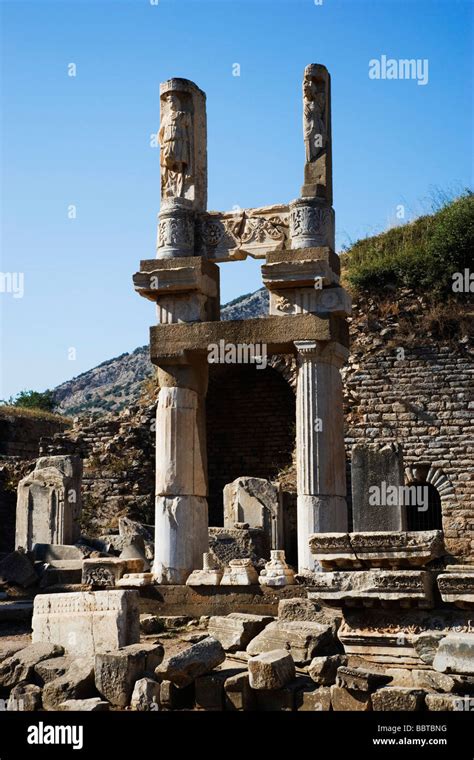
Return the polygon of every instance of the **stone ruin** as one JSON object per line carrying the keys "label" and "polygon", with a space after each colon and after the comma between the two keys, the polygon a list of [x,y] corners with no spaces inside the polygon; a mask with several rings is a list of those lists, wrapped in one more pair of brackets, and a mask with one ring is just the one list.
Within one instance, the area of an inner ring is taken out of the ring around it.
{"label": "stone ruin", "polygon": [[[85,710],[175,710],[430,711],[471,709],[474,702],[474,563],[458,564],[446,553],[443,530],[408,530],[406,503],[397,496],[389,508],[370,505],[371,489],[385,483],[399,493],[405,481],[401,446],[356,445],[352,461],[352,512],[348,510],[340,368],[347,357],[350,298],[340,283],[340,262],[334,251],[330,77],[326,67],[313,63],[305,69],[303,83],[304,182],[299,197],[287,204],[226,213],[207,210],[206,95],[189,80],[171,79],[160,86],[161,199],[156,259],[143,260],[133,282],[138,293],[156,304],[157,323],[150,331],[150,352],[160,387],[156,415],[156,504],[154,537],[144,525],[122,518],[118,534],[92,540],[80,535],[80,460],[67,456],[42,458],[18,487],[16,552],[0,559],[0,623],[32,617],[32,643],[7,642],[0,650],[0,688],[9,694],[8,709]],[[269,355],[291,354],[297,364],[296,441],[298,566],[290,568],[285,559],[281,493],[278,484],[243,474],[224,489],[224,528],[208,528],[205,407],[210,351],[221,344],[257,348]],[[220,322],[219,263],[250,257],[262,259],[262,279],[270,294],[270,313],[266,318]],[[9,596],[10,585],[36,592],[20,602]],[[429,482],[440,483],[441,474],[429,471]],[[408,483],[418,480],[412,467]]]}

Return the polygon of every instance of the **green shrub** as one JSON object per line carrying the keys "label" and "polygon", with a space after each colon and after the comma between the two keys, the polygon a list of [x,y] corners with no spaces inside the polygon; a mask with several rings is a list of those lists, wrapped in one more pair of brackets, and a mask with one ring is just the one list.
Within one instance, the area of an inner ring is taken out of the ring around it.
{"label": "green shrub", "polygon": [[43,410],[41,411],[52,412],[55,406],[54,395],[49,389],[44,392],[38,392],[31,390],[19,392],[16,397],[12,397],[6,402],[2,402],[2,403],[21,408]]}

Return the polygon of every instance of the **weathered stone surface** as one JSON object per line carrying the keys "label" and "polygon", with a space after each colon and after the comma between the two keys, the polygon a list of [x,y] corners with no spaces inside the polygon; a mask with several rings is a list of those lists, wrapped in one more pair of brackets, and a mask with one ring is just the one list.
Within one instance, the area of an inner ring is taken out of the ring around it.
{"label": "weathered stone surface", "polygon": [[42,691],[39,686],[23,682],[18,684],[11,690],[7,705],[7,711],[35,711],[40,709],[42,704],[41,695]]}
{"label": "weathered stone surface", "polygon": [[449,693],[456,691],[456,679],[446,674],[431,670],[425,670],[413,669],[412,674],[413,682],[416,687],[430,691],[433,691]]}
{"label": "weathered stone surface", "polygon": [[370,692],[382,686],[384,686],[391,680],[389,676],[359,668],[342,666],[337,669],[336,684],[355,691]]}
{"label": "weathered stone surface", "polygon": [[135,682],[148,673],[152,673],[161,663],[163,659],[164,651],[162,644],[144,643],[137,643],[119,649],[115,651],[97,654],[95,658],[95,684],[98,692],[108,701],[115,706],[124,707],[129,704]]}
{"label": "weathered stone surface", "polygon": [[66,651],[76,655],[91,654],[102,651],[112,650],[138,642],[140,638],[138,596],[137,591],[127,590],[49,594],[37,595],[34,602],[32,642],[46,641],[61,644]]}
{"label": "weathered stone surface", "polygon": [[227,616],[212,616],[209,622],[208,629],[208,634],[218,640],[226,651],[234,652],[245,649],[252,639],[262,631],[269,623],[273,621],[273,617],[239,613],[232,613]]}
{"label": "weathered stone surface", "polygon": [[334,655],[330,656],[316,657],[312,659],[307,671],[312,681],[321,686],[328,686],[334,684],[336,680],[337,671],[339,667],[345,665],[347,661],[347,657],[343,655]]}
{"label": "weathered stone surface", "polygon": [[236,523],[248,523],[248,528],[262,528],[266,537],[266,552],[277,548],[282,545],[283,537],[283,516],[280,490],[279,486],[261,478],[247,477],[239,477],[231,483],[226,485],[224,489],[224,527],[232,529]]}
{"label": "weathered stone surface", "polygon": [[153,573],[149,572],[142,573],[125,573],[116,583],[116,588],[139,588],[151,585],[155,583],[155,579]]}
{"label": "weathered stone surface", "polygon": [[[394,443],[381,446],[377,444],[355,444],[352,449],[352,482],[353,528],[354,532],[367,531],[406,531],[406,508],[399,498],[399,487],[404,485],[403,453],[401,447]],[[383,484],[387,487],[396,489],[395,503],[376,505],[372,503],[371,496],[373,487],[380,490]]]}
{"label": "weathered stone surface", "polygon": [[450,634],[441,640],[433,663],[434,669],[440,672],[446,673],[474,674],[474,634]]}
{"label": "weathered stone surface", "polygon": [[159,666],[155,670],[155,674],[159,680],[169,680],[181,688],[190,684],[199,676],[203,675],[211,671],[225,660],[225,652],[219,641],[210,636],[195,644],[187,649],[167,659]]}
{"label": "weathered stone surface", "polygon": [[11,657],[25,647],[25,643],[12,639],[6,639],[0,638],[0,662],[7,659]]}
{"label": "weathered stone surface", "polygon": [[40,684],[43,685],[54,679],[64,675],[75,659],[72,655],[65,655],[43,660],[36,664],[34,670]]}
{"label": "weathered stone surface", "polygon": [[165,629],[165,625],[163,620],[160,616],[149,614],[140,614],[140,629],[142,633],[146,635],[150,635],[160,633]]}
{"label": "weathered stone surface", "polygon": [[239,674],[244,672],[244,669],[229,661],[210,673],[203,676],[198,677],[195,682],[195,703],[198,708],[209,711],[221,711],[225,709],[225,692],[224,687],[227,680]]}
{"label": "weathered stone surface", "polygon": [[225,709],[232,711],[247,711],[256,709],[256,692],[251,689],[249,682],[249,676],[248,672],[243,672],[226,679],[224,686],[225,696]]}
{"label": "weathered stone surface", "polygon": [[134,686],[131,701],[131,708],[138,711],[155,711],[160,709],[160,684],[152,679],[147,677],[137,680]]}
{"label": "weathered stone surface", "polygon": [[5,687],[12,687],[21,682],[28,682],[33,678],[35,667],[39,662],[63,655],[65,650],[62,647],[55,644],[43,642],[36,642],[20,650],[0,663],[0,686]]}
{"label": "weathered stone surface", "polygon": [[117,582],[123,577],[125,573],[142,573],[144,565],[144,560],[140,558],[125,559],[112,557],[98,557],[84,560],[82,571],[82,584],[100,588],[112,587],[116,586]]}
{"label": "weathered stone surface", "polygon": [[167,680],[163,680],[160,685],[160,702],[161,708],[165,710],[186,709],[191,709],[194,704],[194,692],[195,694],[194,682],[187,686],[179,689],[175,684]]}
{"label": "weathered stone surface", "polygon": [[58,561],[79,561],[88,557],[92,551],[91,548],[81,544],[74,545],[70,544],[64,545],[60,544],[40,543],[36,543],[33,547],[33,555],[35,560],[41,561],[46,563],[50,563]]}
{"label": "weathered stone surface", "polygon": [[[340,286],[320,289],[311,288],[286,288],[270,292],[270,307],[269,314],[283,316],[291,314],[295,315],[301,313],[313,313],[321,316],[330,313],[340,316],[350,316],[352,309],[352,303],[350,295]],[[293,259],[293,250],[290,255]]]}
{"label": "weathered stone surface", "polygon": [[[203,554],[208,548],[208,512],[207,499],[203,496],[188,495],[166,496],[156,496],[155,509],[155,525],[156,529],[155,544],[155,556],[153,571],[157,582],[163,584],[184,584],[194,568],[199,566]],[[189,433],[179,436],[179,440],[187,440]],[[189,542],[189,536],[194,536],[196,540]],[[159,466],[164,470],[166,465],[163,463]],[[167,426],[163,421],[163,430]],[[160,430],[160,436],[166,434]],[[163,440],[159,438],[159,446]],[[206,490],[199,488],[195,486],[197,490]],[[177,490],[182,488],[175,485]],[[176,526],[180,526],[178,532]]]}
{"label": "weathered stone surface", "polygon": [[252,656],[278,649],[289,650],[296,664],[307,662],[318,654],[323,654],[334,648],[335,643],[331,627],[311,622],[302,622],[276,621],[271,623],[249,643],[246,652]]}
{"label": "weathered stone surface", "polygon": [[250,687],[258,690],[267,689],[280,689],[294,679],[296,674],[294,661],[289,653],[285,650],[272,650],[274,651],[265,652],[249,659],[248,663]]}
{"label": "weathered stone surface", "polygon": [[95,696],[96,694],[94,686],[94,667],[93,658],[89,657],[82,657],[76,659],[65,674],[46,683],[43,690],[43,705],[46,710],[56,710],[61,703],[71,699],[83,699]]}
{"label": "weathered stone surface", "polygon": [[306,691],[314,689],[314,685],[308,677],[298,675],[293,680],[282,687],[278,689],[264,689],[254,690],[256,709],[260,711],[282,712],[298,710],[303,702],[304,695]]}
{"label": "weathered stone surface", "polygon": [[265,564],[265,568],[261,572],[259,578],[260,585],[275,586],[277,587],[295,584],[295,572],[287,564],[285,560],[285,552],[281,550],[271,550],[271,560]]}
{"label": "weathered stone surface", "polygon": [[34,471],[21,480],[18,487],[15,546],[31,550],[36,543],[71,544],[79,537],[80,531],[78,522],[82,507],[81,494],[82,460],[77,456],[52,456],[38,458]]}
{"label": "weathered stone surface", "polygon": [[37,583],[38,579],[32,563],[28,556],[23,551],[14,551],[3,558],[0,562],[0,581],[13,584],[19,585],[23,587],[28,587]]}
{"label": "weathered stone surface", "polygon": [[375,691],[372,695],[372,709],[375,711],[413,711],[422,710],[424,703],[425,691],[418,689],[388,686]]}
{"label": "weathered stone surface", "polygon": [[352,690],[338,685],[334,685],[330,687],[331,695],[331,703],[333,711],[369,711],[372,709],[371,702],[371,697],[369,692]]}
{"label": "weathered stone surface", "polygon": [[433,577],[429,572],[416,570],[370,570],[366,571],[342,571],[326,572],[315,574],[314,582],[308,594],[309,598],[334,603],[349,603],[372,606],[375,601],[394,601],[404,606],[417,606],[421,608],[429,608],[433,606]]}
{"label": "weathered stone surface", "polygon": [[59,704],[56,708],[57,711],[88,712],[102,712],[109,711],[110,706],[108,702],[102,700],[98,697],[92,697],[87,699],[73,699],[67,700]]}
{"label": "weathered stone surface", "polygon": [[219,585],[222,579],[224,570],[219,566],[218,561],[214,554],[211,552],[205,552],[203,555],[203,568],[201,569],[194,570],[186,580],[186,584],[191,586],[210,585]]}
{"label": "weathered stone surface", "polygon": [[41,573],[40,584],[40,588],[43,589],[53,585],[61,584],[81,584],[82,576],[82,560],[56,560],[49,564],[45,564]]}
{"label": "weathered stone surface", "polygon": [[258,573],[250,559],[236,559],[231,561],[230,559],[229,566],[225,568],[223,576],[221,581],[221,585],[241,585],[241,586],[257,584],[258,582]]}
{"label": "weathered stone surface", "polygon": [[287,621],[292,622],[300,621],[315,622],[325,625],[331,625],[336,632],[342,619],[342,615],[340,611],[334,609],[333,607],[320,605],[314,600],[303,598],[292,598],[290,599],[281,599],[278,604],[278,620],[283,622]]}
{"label": "weathered stone surface", "polygon": [[322,686],[311,691],[305,691],[302,696],[302,702],[298,709],[301,711],[327,711],[331,710],[331,690],[327,687]]}
{"label": "weathered stone surface", "polygon": [[444,635],[442,632],[431,631],[422,633],[413,637],[413,646],[421,661],[427,664],[432,665],[435,656],[440,642]]}
{"label": "weathered stone surface", "polygon": [[348,568],[360,569],[384,566],[396,568],[423,566],[443,555],[445,550],[441,531],[433,530],[431,531],[382,531],[346,533],[321,533],[310,535],[310,549],[325,571],[339,568]]}
{"label": "weathered stone surface", "polygon": [[467,709],[472,710],[472,706],[469,705],[465,698],[452,694],[431,694],[427,693],[425,697],[426,708],[430,711],[461,711]]}
{"label": "weathered stone surface", "polygon": [[454,570],[438,575],[437,580],[438,587],[442,598],[444,602],[452,603],[459,607],[469,609],[474,607],[474,569],[467,571],[458,571]]}

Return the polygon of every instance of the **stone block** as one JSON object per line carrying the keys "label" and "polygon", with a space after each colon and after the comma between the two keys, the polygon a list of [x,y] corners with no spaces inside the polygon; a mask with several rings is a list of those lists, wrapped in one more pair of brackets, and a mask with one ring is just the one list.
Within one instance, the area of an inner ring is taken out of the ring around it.
{"label": "stone block", "polygon": [[294,679],[296,674],[295,668],[295,664],[290,654],[285,650],[274,650],[265,652],[249,659],[248,663],[249,677],[249,683],[251,688],[260,690],[264,689],[266,690],[279,689],[286,685]]}
{"label": "stone block", "polygon": [[53,643],[39,642],[35,642],[20,650],[0,662],[0,687],[13,687],[22,682],[28,682],[34,679],[35,666],[42,661],[55,657],[59,657],[64,654],[63,648]]}
{"label": "stone block", "polygon": [[251,641],[246,650],[252,656],[278,649],[284,649],[290,652],[296,664],[302,664],[310,661],[315,655],[328,653],[335,648],[335,641],[331,627],[311,622],[305,622],[275,621],[269,625]]}
{"label": "stone block", "polygon": [[91,552],[91,549],[81,544],[75,545],[67,545],[43,543],[36,543],[33,547],[33,555],[35,560],[47,563],[51,563],[59,561],[80,561],[88,557]]}
{"label": "stone block", "polygon": [[61,703],[71,699],[85,699],[96,695],[94,684],[94,665],[93,658],[89,656],[75,659],[69,669],[61,676],[46,683],[43,689],[43,707],[47,710],[56,710]]}
{"label": "stone block", "polygon": [[14,686],[10,693],[7,705],[7,711],[26,711],[30,712],[39,710],[41,709],[42,701],[41,695],[42,691],[39,686],[23,682],[21,682]]}
{"label": "stone block", "polygon": [[457,691],[456,687],[457,683],[455,678],[446,674],[431,670],[412,669],[411,674],[412,672],[413,683],[415,687],[429,691],[449,693]]}
{"label": "stone block", "polygon": [[337,685],[330,686],[332,710],[337,711],[369,711],[372,709],[371,702],[371,697],[369,693],[365,691],[359,691],[353,690]]}
{"label": "stone block", "polygon": [[163,645],[159,644],[147,643],[137,643],[119,649],[115,651],[96,654],[95,659],[95,685],[100,695],[113,705],[119,707],[124,707],[129,704],[135,682],[147,674],[152,674],[161,663],[164,655]]}
{"label": "stone block", "polygon": [[138,572],[136,573],[125,573],[116,583],[116,588],[139,588],[151,585],[155,583],[154,575],[150,572],[144,572],[142,573]]}
{"label": "stone block", "polygon": [[262,265],[262,276],[263,284],[271,291],[275,290],[279,291],[289,288],[314,288],[316,280],[321,280],[324,287],[339,285],[339,276],[334,273],[327,262],[323,260],[313,259],[299,260],[275,261],[271,263],[266,263]]}
{"label": "stone block", "polygon": [[65,655],[63,656],[58,656],[51,659],[42,660],[35,665],[36,680],[43,686],[50,681],[63,675],[64,675],[71,666],[74,660],[73,655]]}
{"label": "stone block", "polygon": [[209,672],[225,661],[225,652],[220,642],[210,636],[175,655],[168,658],[159,666],[155,670],[155,674],[158,680],[168,680],[182,688],[194,682],[196,678]]}
{"label": "stone block", "polygon": [[396,602],[403,607],[414,606],[426,609],[433,607],[433,576],[429,571],[409,570],[368,570],[366,571],[339,571],[319,573],[315,574],[311,590],[308,594],[309,598],[324,601],[328,603],[349,604],[356,606],[371,606],[375,603],[382,602]]}
{"label": "stone block", "polygon": [[94,587],[114,587],[121,578],[127,573],[142,573],[144,562],[139,558],[128,559],[104,557],[84,559],[82,573],[82,583]]}
{"label": "stone block", "polygon": [[338,668],[346,664],[347,660],[347,657],[343,655],[333,655],[313,658],[307,670],[309,676],[318,686],[328,686],[335,683]]}
{"label": "stone block", "polygon": [[137,680],[134,686],[131,701],[131,708],[138,711],[156,711],[160,709],[160,684],[152,679],[147,677]]}
{"label": "stone block", "polygon": [[392,678],[380,673],[369,671],[363,668],[342,666],[337,669],[336,685],[341,686],[354,691],[368,692],[375,691],[376,689],[386,685]]}
{"label": "stone block", "polygon": [[194,586],[207,585],[219,585],[222,579],[223,571],[220,567],[217,559],[212,552],[205,552],[203,555],[203,568],[201,569],[194,570],[186,580],[186,585]]}
{"label": "stone block", "polygon": [[229,565],[225,568],[221,583],[222,586],[230,585],[245,586],[258,584],[258,573],[250,559],[236,559],[234,560],[230,560]]}
{"label": "stone block", "polygon": [[266,625],[273,621],[273,617],[267,616],[256,615],[241,613],[231,613],[230,615],[224,616],[212,616],[209,622],[208,629],[208,634],[218,640],[226,651],[233,652],[241,650],[245,650],[250,641],[264,629]]}
{"label": "stone block", "polygon": [[226,485],[224,489],[224,527],[232,529],[236,523],[247,523],[249,528],[259,528],[263,530],[266,538],[266,557],[271,549],[277,549],[283,543],[283,519],[281,493],[278,485],[264,479],[251,477],[239,477],[231,483]]}
{"label": "stone block", "polygon": [[289,599],[280,599],[278,605],[278,620],[284,622],[294,622],[298,621],[315,622],[325,625],[332,625],[335,631],[338,627],[343,615],[332,607],[319,605],[315,600],[311,600],[306,598],[291,598]]}
{"label": "stone block", "polygon": [[38,583],[38,577],[35,572],[33,564],[27,555],[21,551],[14,551],[3,558],[0,562],[0,581],[10,584],[18,585],[26,588]]}
{"label": "stone block", "polygon": [[433,661],[433,668],[440,672],[447,673],[474,674],[474,634],[453,634],[448,635],[440,641],[438,649]]}
{"label": "stone block", "polygon": [[437,694],[439,693],[432,694],[428,693],[425,697],[425,703],[428,711],[461,711],[466,709],[466,701],[464,698],[454,694]]}
{"label": "stone block", "polygon": [[[381,447],[376,444],[355,444],[352,449],[352,462],[351,466],[352,476],[353,532],[368,531],[406,531],[406,508],[399,498],[399,487],[404,485],[403,453],[401,447],[394,444],[385,445]],[[382,489],[384,483],[386,488],[392,488],[396,496],[389,504],[373,504],[372,488]]]}
{"label": "stone block", "polygon": [[375,711],[417,711],[423,709],[424,704],[425,692],[421,689],[387,686],[376,691],[372,695],[372,709]]}
{"label": "stone block", "polygon": [[81,655],[112,650],[138,642],[140,637],[138,595],[136,591],[113,590],[109,591],[66,593],[37,595],[34,600],[33,627],[32,642],[51,642],[63,646],[67,653]]}
{"label": "stone block", "polygon": [[102,712],[109,711],[110,706],[109,703],[97,697],[92,697],[85,699],[72,699],[64,701],[57,706],[57,711],[86,712]]}
{"label": "stone block", "polygon": [[229,662],[226,666],[226,662],[217,669],[203,676],[198,677],[195,682],[195,703],[198,708],[209,711],[221,711],[225,709],[225,684],[228,679],[241,673],[245,672],[243,668],[238,666],[234,663]]}
{"label": "stone block", "polygon": [[143,634],[147,635],[151,635],[163,632],[165,628],[165,625],[162,618],[160,616],[149,614],[140,614],[140,629]]}
{"label": "stone block", "polygon": [[249,682],[249,674],[245,671],[229,678],[224,682],[225,702],[225,710],[234,711],[251,711],[256,709],[256,692],[251,689]]}
{"label": "stone block", "polygon": [[160,704],[162,709],[167,710],[173,710],[184,709],[188,710],[192,708],[194,704],[194,697],[195,691],[194,682],[187,686],[179,689],[175,684],[167,680],[165,680],[160,683]]}
{"label": "stone block", "polygon": [[282,316],[309,313],[321,315],[331,313],[343,317],[350,316],[352,309],[352,304],[350,294],[342,288],[336,286],[317,289],[313,286],[309,288],[287,288],[270,292],[270,315]]}
{"label": "stone block", "polygon": [[474,571],[464,572],[458,572],[452,571],[439,574],[437,578],[437,582],[441,597],[444,602],[454,604],[459,607],[469,609],[474,608]]}
{"label": "stone block", "polygon": [[316,688],[312,691],[305,691],[302,696],[302,700],[301,704],[298,708],[299,711],[331,711],[331,691],[329,687],[320,686],[322,687]]}

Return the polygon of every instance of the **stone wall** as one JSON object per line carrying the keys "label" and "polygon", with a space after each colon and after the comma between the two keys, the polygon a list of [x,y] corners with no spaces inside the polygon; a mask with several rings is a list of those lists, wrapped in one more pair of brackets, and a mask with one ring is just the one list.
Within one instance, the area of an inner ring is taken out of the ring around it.
{"label": "stone wall", "polygon": [[21,457],[27,460],[38,456],[40,439],[45,436],[52,436],[67,429],[70,423],[68,420],[55,419],[41,416],[7,410],[0,408],[0,455]]}

